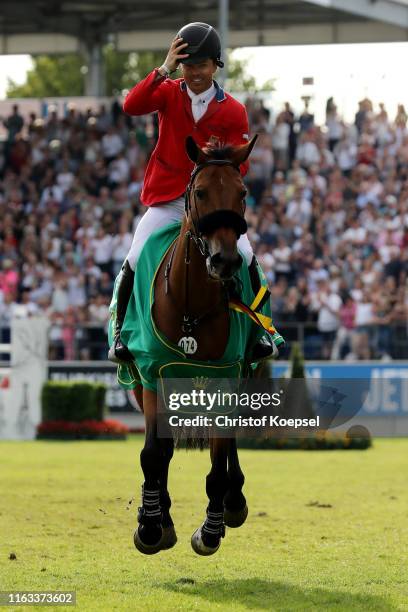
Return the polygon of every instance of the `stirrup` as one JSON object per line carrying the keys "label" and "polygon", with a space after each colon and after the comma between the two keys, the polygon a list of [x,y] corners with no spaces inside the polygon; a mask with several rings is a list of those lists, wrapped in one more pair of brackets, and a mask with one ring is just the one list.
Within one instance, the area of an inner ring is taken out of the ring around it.
{"label": "stirrup", "polygon": [[253,346],[252,353],[249,359],[250,363],[259,363],[265,360],[278,357],[279,353],[278,347],[276,345],[273,341],[272,338],[264,336]]}
{"label": "stirrup", "polygon": [[114,363],[121,365],[128,365],[134,361],[134,357],[125,344],[121,341],[120,336],[120,329],[115,335],[114,340],[109,350],[108,355],[108,360]]}

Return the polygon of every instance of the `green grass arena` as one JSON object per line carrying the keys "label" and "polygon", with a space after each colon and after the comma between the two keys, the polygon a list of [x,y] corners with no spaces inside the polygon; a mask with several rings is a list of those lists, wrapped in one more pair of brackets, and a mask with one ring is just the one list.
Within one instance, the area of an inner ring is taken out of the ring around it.
{"label": "green grass arena", "polygon": [[248,521],[238,530],[229,529],[218,553],[209,558],[197,556],[190,547],[190,536],[204,519],[206,506],[205,477],[209,469],[209,452],[177,450],[171,464],[169,486],[178,541],[174,549],[149,557],[136,552],[132,540],[142,479],[139,461],[143,438],[135,435],[126,442],[0,442],[1,487],[0,510],[0,590],[77,590],[77,610],[288,610],[385,610],[408,610],[408,439],[375,440],[373,448],[366,451],[240,451],[240,459],[247,480],[244,489],[249,507]]}

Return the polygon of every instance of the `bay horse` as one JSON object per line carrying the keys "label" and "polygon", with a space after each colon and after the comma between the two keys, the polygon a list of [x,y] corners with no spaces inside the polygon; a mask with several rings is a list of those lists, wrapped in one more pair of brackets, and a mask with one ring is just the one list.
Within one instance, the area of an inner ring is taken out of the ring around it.
{"label": "bay horse", "polygon": [[[164,336],[177,345],[187,322],[191,327],[198,347],[193,359],[205,362],[217,362],[224,353],[229,337],[229,312],[224,285],[244,263],[237,247],[237,238],[247,230],[244,216],[246,190],[238,167],[248,158],[257,136],[245,145],[220,148],[199,148],[190,136],[186,141],[186,151],[195,165],[186,194],[186,211],[179,235],[172,250],[167,251],[155,278],[152,316],[156,326]],[[172,547],[178,541],[170,513],[171,501],[167,486],[169,464],[173,456],[174,442],[172,438],[159,438],[157,430],[158,416],[157,412],[158,396],[151,389],[139,386],[133,391],[145,417],[145,443],[140,455],[141,467],[145,478],[142,489],[142,502],[138,515],[138,528],[133,536],[136,549],[145,554],[153,554]],[[210,555],[218,551],[226,526],[239,528],[244,522],[249,511],[242,491],[244,476],[239,463],[235,438],[209,437],[211,468],[206,478],[206,492],[209,500],[205,520],[191,537],[192,549],[199,555]]]}

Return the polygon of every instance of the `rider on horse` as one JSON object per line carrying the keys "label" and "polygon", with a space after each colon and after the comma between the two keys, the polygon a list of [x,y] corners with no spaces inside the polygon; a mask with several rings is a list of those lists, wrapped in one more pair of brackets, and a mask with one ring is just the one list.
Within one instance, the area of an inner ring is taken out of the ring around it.
{"label": "rider on horse", "polygon": [[[141,115],[158,111],[159,121],[159,139],[147,166],[141,198],[143,204],[149,207],[137,227],[129,253],[123,266],[117,293],[117,308],[114,341],[109,352],[109,359],[117,363],[128,363],[133,361],[133,356],[121,339],[120,335],[134,282],[134,271],[145,242],[154,231],[176,221],[181,221],[184,215],[184,194],[188,185],[193,165],[186,153],[185,146],[186,137],[191,135],[200,147],[209,143],[236,145],[246,144],[248,140],[248,119],[245,107],[222,89],[213,78],[218,66],[222,68],[220,39],[216,31],[210,25],[202,23],[192,23],[183,27],[172,42],[164,64],[155,69],[129,92],[124,103],[124,111],[131,115]],[[270,340],[268,335],[254,346],[251,361],[258,361],[277,353],[277,348],[285,342],[277,331]],[[238,248],[246,259],[255,294],[259,280],[256,260],[246,234],[239,237]],[[183,79],[173,80],[168,78],[177,68],[180,62],[182,66]],[[240,166],[241,174],[245,174],[248,168],[248,161]]]}

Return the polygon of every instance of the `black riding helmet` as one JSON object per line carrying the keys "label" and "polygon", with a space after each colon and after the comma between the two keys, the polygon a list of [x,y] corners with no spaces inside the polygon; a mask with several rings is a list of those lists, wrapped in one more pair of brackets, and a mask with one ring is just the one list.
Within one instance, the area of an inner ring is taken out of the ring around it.
{"label": "black riding helmet", "polygon": [[208,24],[200,22],[194,22],[186,25],[178,32],[177,36],[182,37],[184,42],[188,43],[188,47],[182,50],[182,53],[188,53],[190,57],[180,60],[182,64],[195,64],[208,59],[213,59],[221,69],[224,65],[220,58],[221,54],[221,44],[219,36],[215,29]]}

